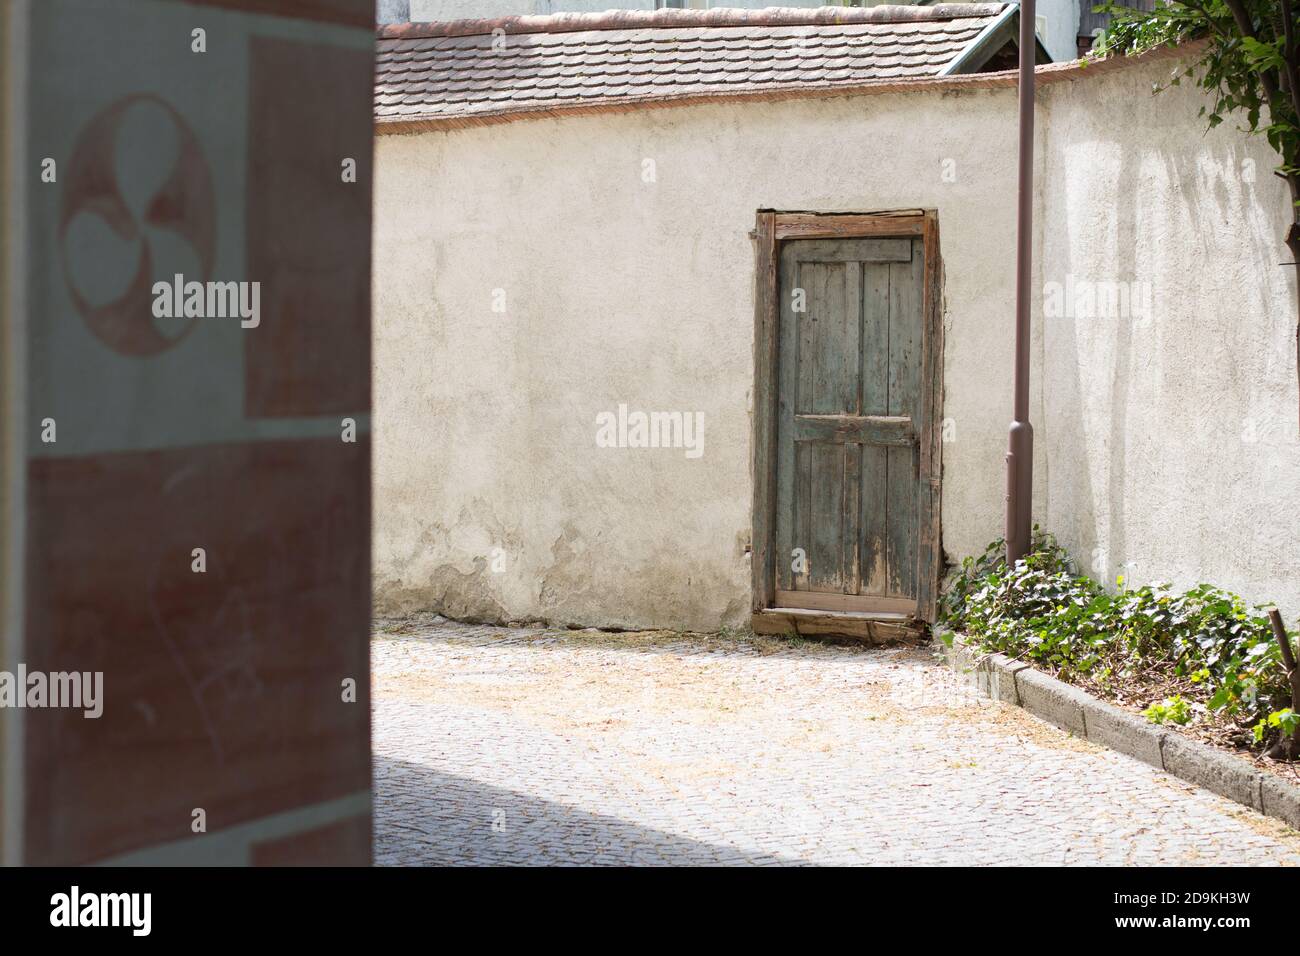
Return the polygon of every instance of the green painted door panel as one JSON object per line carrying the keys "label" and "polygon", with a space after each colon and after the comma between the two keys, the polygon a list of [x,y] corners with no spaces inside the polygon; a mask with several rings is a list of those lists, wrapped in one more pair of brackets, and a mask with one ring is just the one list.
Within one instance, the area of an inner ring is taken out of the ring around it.
{"label": "green painted door panel", "polygon": [[780,249],[779,274],[776,567],[777,590],[913,599],[918,596],[919,504],[919,438],[923,432],[922,384],[924,263],[921,239],[788,240]]}

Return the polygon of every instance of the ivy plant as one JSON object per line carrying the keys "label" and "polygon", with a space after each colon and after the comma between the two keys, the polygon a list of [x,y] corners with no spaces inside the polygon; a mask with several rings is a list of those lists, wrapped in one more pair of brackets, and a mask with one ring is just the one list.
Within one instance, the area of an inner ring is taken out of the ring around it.
{"label": "ivy plant", "polygon": [[1067,680],[1088,683],[1105,691],[1141,689],[1157,679],[1188,688],[1146,708],[1146,717],[1158,723],[1188,724],[1201,711],[1253,730],[1254,741],[1267,745],[1300,726],[1291,706],[1290,688],[1264,605],[1252,608],[1236,595],[1205,583],[1178,593],[1162,582],[1132,587],[1120,576],[1111,590],[1081,573],[1055,538],[1035,527],[1032,552],[1009,567],[1004,558],[1004,542],[993,542],[980,556],[966,558],[945,592],[941,617],[949,628],[964,633],[974,648],[1032,662]]}

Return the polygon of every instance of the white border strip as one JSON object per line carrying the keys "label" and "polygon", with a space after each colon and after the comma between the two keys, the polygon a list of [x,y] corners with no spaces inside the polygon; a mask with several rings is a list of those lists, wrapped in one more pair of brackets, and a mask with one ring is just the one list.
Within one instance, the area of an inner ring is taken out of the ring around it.
{"label": "white border strip", "polygon": [[226,827],[209,834],[197,834],[191,838],[148,847],[99,861],[97,866],[250,866],[253,849],[256,844],[307,833],[322,827],[361,817],[372,818],[372,797],[370,791],[361,791],[321,803],[299,806],[273,815]]}
{"label": "white border strip", "polygon": [[[27,365],[26,264],[27,220],[27,153],[28,43],[30,31],[30,0],[10,0],[2,9],[0,67],[4,72],[0,87],[4,100],[0,107],[0,121],[5,124],[3,143],[6,154],[0,161],[6,181],[0,183],[6,209],[0,228],[0,256],[4,257],[5,299],[0,306],[0,390],[0,484],[5,504],[0,524],[3,539],[0,557],[0,611],[3,615],[0,665],[12,672],[24,654],[26,466]],[[25,787],[25,759],[23,710],[11,708],[0,716],[0,865],[20,865],[24,859]]]}

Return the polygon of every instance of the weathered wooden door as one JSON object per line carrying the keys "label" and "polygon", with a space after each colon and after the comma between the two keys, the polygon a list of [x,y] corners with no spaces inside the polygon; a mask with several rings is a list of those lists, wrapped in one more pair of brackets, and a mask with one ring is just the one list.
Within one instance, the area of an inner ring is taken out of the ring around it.
{"label": "weathered wooden door", "polygon": [[921,475],[921,440],[929,434],[926,347],[924,241],[919,237],[786,240],[779,248],[775,543],[775,602],[778,607],[916,614],[930,560],[928,541],[923,548],[923,527],[929,520],[929,475]]}

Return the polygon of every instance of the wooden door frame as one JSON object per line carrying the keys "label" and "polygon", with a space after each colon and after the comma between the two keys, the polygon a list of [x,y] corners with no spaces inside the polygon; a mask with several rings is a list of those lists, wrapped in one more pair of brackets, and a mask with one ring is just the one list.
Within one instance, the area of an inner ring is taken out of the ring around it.
{"label": "wooden door frame", "polygon": [[930,479],[921,482],[917,615],[919,619],[933,623],[936,619],[941,556],[940,529],[942,453],[942,378],[943,330],[941,300],[941,267],[937,211],[915,209],[868,213],[822,213],[799,211],[758,210],[755,232],[756,276],[754,355],[754,409],[752,417],[751,468],[753,487],[751,554],[752,576],[752,611],[756,617],[776,605],[775,555],[779,340],[778,268],[781,242],[798,239],[921,237],[924,252],[923,325],[927,345],[922,351],[921,382],[924,425],[919,436],[920,474]]}

